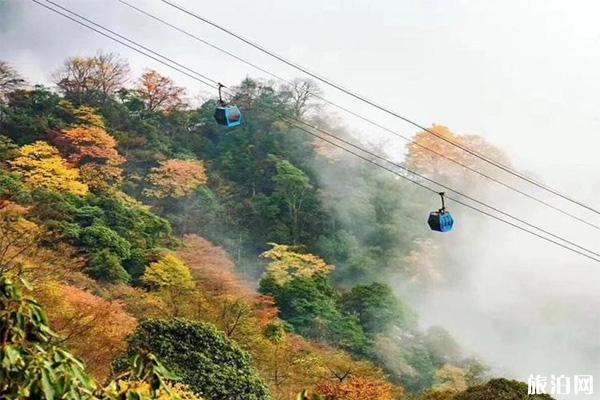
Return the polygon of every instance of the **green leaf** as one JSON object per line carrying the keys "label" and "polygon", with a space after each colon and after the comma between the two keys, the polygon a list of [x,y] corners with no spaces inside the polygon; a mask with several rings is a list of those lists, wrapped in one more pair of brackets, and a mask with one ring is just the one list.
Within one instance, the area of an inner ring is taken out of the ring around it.
{"label": "green leaf", "polygon": [[42,389],[44,393],[46,400],[53,400],[55,392],[51,384],[51,380],[49,376],[48,375],[48,371],[42,369],[41,374],[41,381]]}

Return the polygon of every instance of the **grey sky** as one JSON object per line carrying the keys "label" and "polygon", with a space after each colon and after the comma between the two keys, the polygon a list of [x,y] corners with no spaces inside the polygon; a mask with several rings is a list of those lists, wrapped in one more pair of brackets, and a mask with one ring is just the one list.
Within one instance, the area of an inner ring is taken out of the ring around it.
{"label": "grey sky", "polygon": [[[480,134],[507,150],[520,165],[541,175],[548,164],[579,164],[600,166],[597,150],[600,120],[597,116],[600,66],[600,27],[596,20],[600,7],[596,1],[439,1],[423,0],[374,2],[365,0],[303,1],[245,1],[209,2],[188,0],[181,3],[307,66],[426,124],[442,123],[458,132]],[[135,70],[151,67],[169,72],[151,61],[55,15],[27,0],[5,0],[0,57],[12,62],[35,81],[41,81],[68,56],[93,52],[98,49],[117,51],[130,60]],[[222,81],[235,83],[245,75],[260,75],[241,64],[138,15],[115,0],[56,0],[61,3],[172,56],[178,60]],[[180,14],[157,0],[130,0],[135,3],[288,77],[298,74],[214,30]],[[358,109],[408,133],[414,129],[356,104]],[[173,72],[168,73],[196,92],[195,84]],[[328,90],[330,97],[355,107],[354,102]]]}

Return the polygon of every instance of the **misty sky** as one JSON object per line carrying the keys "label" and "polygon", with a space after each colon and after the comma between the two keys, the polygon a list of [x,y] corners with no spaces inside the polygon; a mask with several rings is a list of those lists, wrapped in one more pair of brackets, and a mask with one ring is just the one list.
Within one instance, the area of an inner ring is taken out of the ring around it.
{"label": "misty sky", "polygon": [[[600,126],[598,93],[600,89],[600,26],[597,22],[600,5],[597,1],[450,1],[412,0],[375,2],[364,0],[293,1],[270,0],[213,2],[181,0],[180,3],[261,43],[424,124],[438,123],[447,125],[457,132],[481,134],[509,152],[519,165],[552,182],[546,167],[566,165],[600,166],[598,153]],[[92,53],[98,49],[117,51],[130,60],[135,71],[151,67],[168,73],[195,93],[207,89],[125,48],[56,15],[27,0],[3,0],[0,19],[0,58],[10,61],[34,81],[47,81],[49,71],[56,69],[67,56]],[[226,83],[235,84],[245,75],[260,76],[256,71],[139,15],[115,0],[55,0],[60,3],[171,56],[179,61]],[[217,31],[182,15],[158,0],[130,0],[136,4],[287,77],[299,75]],[[329,96],[410,135],[416,130],[328,90]]]}
{"label": "misty sky", "polygon": [[[242,34],[425,125],[445,124],[458,133],[479,134],[508,152],[518,167],[594,205],[600,193],[600,96],[600,1],[518,0],[471,1],[467,0],[391,0],[374,2],[366,0],[254,0],[204,1],[178,0],[183,5]],[[597,265],[587,264],[560,249],[550,249],[546,244],[514,234],[513,230],[485,226],[474,243],[472,232],[459,232],[451,241],[461,256],[460,268],[471,272],[461,288],[431,297],[421,311],[426,321],[441,322],[469,346],[522,378],[527,372],[563,366],[574,373],[584,373],[600,359],[597,341],[600,321],[588,317],[600,307],[597,285],[600,280]],[[179,84],[187,86],[191,95],[213,96],[216,92],[56,15],[27,0],[0,0],[0,60],[8,61],[33,82],[49,83],[49,75],[69,56],[94,54],[98,49],[117,52],[129,60],[135,75],[150,67],[172,76]],[[244,76],[262,77],[258,72],[138,14],[114,0],[54,0],[228,85],[236,85]],[[175,11],[158,0],[128,0],[285,77],[294,78],[299,74],[217,31]],[[588,232],[539,211],[534,211],[511,197],[506,201],[526,216],[535,216],[586,245],[598,245],[597,232]],[[410,136],[417,130],[324,87],[326,96]],[[523,357],[533,345],[535,358],[526,359],[520,368],[510,363],[516,353]],[[562,352],[548,355],[548,345],[559,342]],[[405,143],[381,134],[377,138],[393,145]],[[352,128],[356,122],[346,116],[342,123]],[[567,317],[554,310],[561,303]],[[548,315],[556,320],[554,325],[547,325]],[[360,132],[374,138],[375,130]],[[514,310],[523,309],[516,319]]]}

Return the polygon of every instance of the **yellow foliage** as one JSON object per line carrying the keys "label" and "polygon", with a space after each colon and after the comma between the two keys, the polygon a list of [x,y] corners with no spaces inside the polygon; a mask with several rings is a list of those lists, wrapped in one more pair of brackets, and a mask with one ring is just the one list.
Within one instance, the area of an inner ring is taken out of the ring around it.
{"label": "yellow foliage", "polygon": [[149,287],[155,289],[171,288],[186,289],[190,289],[194,287],[194,283],[192,279],[191,272],[186,264],[173,254],[166,254],[159,260],[149,265],[146,269],[141,279],[144,284]]}
{"label": "yellow foliage", "polygon": [[98,114],[96,109],[92,107],[84,105],[79,107],[75,107],[70,101],[66,100],[60,100],[59,107],[65,112],[75,119],[75,123],[72,125],[82,125],[92,127],[96,127],[104,129],[106,128],[105,122],[103,117]]}
{"label": "yellow foliage", "polygon": [[0,272],[21,272],[16,270],[21,268],[24,257],[30,255],[37,246],[42,230],[37,224],[26,219],[27,209],[14,203],[7,203],[0,211]]}
{"label": "yellow foliage", "polygon": [[434,389],[442,391],[454,391],[458,392],[466,390],[468,388],[467,371],[459,367],[454,366],[450,364],[446,364],[436,372],[436,379],[437,383],[434,387]]}
{"label": "yellow foliage", "polygon": [[328,274],[335,268],[331,265],[328,265],[324,260],[319,257],[309,253],[302,253],[298,252],[298,247],[270,243],[273,247],[260,256],[265,259],[271,260],[266,273],[278,284],[283,284],[295,278],[309,278],[317,274]]}
{"label": "yellow foliage", "polygon": [[70,167],[62,157],[57,149],[45,142],[39,141],[32,144],[23,146],[19,150],[17,155],[14,159],[9,161],[12,170],[23,178],[25,185],[31,189],[40,188],[44,188],[53,191],[64,193],[70,193],[82,196],[88,192],[88,188],[86,184],[79,181],[79,171],[75,168]]}

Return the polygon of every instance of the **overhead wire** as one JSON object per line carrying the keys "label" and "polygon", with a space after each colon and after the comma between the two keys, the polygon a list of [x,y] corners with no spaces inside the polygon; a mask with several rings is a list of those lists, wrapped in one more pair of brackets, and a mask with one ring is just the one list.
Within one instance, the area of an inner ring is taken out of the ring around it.
{"label": "overhead wire", "polygon": [[[596,262],[600,262],[600,259],[597,258],[578,250],[574,249],[548,237],[539,234],[493,214],[475,207],[452,196],[447,195],[444,197],[462,206],[504,223],[512,227],[530,234],[558,246],[583,256]],[[385,170],[422,188],[436,194],[439,194],[437,190],[431,188],[415,180],[409,178],[404,175],[399,173],[393,169],[380,164],[374,160],[363,156],[356,152],[334,143],[334,142],[325,138],[306,129],[296,125],[295,127],[315,137],[355,156],[367,162]],[[585,249],[592,254],[596,254],[598,253]]]}
{"label": "overhead wire", "polygon": [[377,109],[402,120],[475,157],[552,194],[588,210],[600,215],[600,211],[593,207],[571,197],[518,171],[511,167],[484,155],[460,143],[450,139],[442,135],[407,117],[347,88],[300,65],[233,31],[176,3],[169,0],[160,0],[164,3],[190,16],[216,28],[262,52],[297,70],[318,80],[333,88]]}
{"label": "overhead wire", "polygon": [[[327,99],[319,94],[309,90],[305,90],[307,94],[368,123],[376,127],[394,135],[418,147],[460,166],[465,169],[508,189],[577,221],[589,226],[600,231],[600,226],[526,192],[516,187],[477,169],[467,164],[450,157],[443,153],[421,143],[370,119],[347,108]],[[253,68],[289,85],[293,85],[294,82],[270,71],[252,62],[208,41],[157,16],[147,11],[124,0],[116,0],[124,5],[181,33],[201,43],[233,58]]]}
{"label": "overhead wire", "polygon": [[[598,253],[576,244],[570,241],[511,215],[485,203],[463,194],[447,186],[409,170],[405,167],[347,141],[345,142],[358,150],[387,162],[427,181],[448,189],[458,195],[482,205],[538,230],[543,233],[555,237],[564,242],[562,243],[545,236],[512,222],[453,197],[447,196],[449,200],[513,227],[592,260],[600,263],[600,259],[591,255],[600,256]],[[43,3],[39,0],[31,0],[31,1],[72,21],[154,60],[207,86],[214,87],[210,82],[218,82],[202,74],[186,72],[186,70],[195,71],[186,67],[185,70],[153,56],[140,49],[147,48],[128,38],[129,43],[136,43],[137,48],[107,34],[48,5]],[[373,160],[357,153],[342,146],[336,145],[341,149],[413,183],[434,193],[439,193],[423,183],[399,173],[393,169],[380,164]],[[312,135],[317,135],[298,125],[298,123],[318,130],[322,133],[326,132],[331,138],[336,136],[319,128],[313,126],[302,120],[291,118],[294,123],[295,127]],[[168,58],[152,50],[151,53],[168,60]],[[64,7],[60,8],[74,15],[78,14]],[[94,23],[95,26],[105,29],[102,25]],[[331,144],[331,143],[318,135],[317,137]],[[344,139],[337,137],[335,139],[344,142]],[[55,4],[50,0],[43,0],[48,3]],[[563,243],[568,243],[576,248],[571,247]],[[198,78],[196,74],[204,78]]]}

